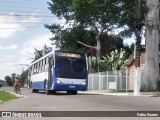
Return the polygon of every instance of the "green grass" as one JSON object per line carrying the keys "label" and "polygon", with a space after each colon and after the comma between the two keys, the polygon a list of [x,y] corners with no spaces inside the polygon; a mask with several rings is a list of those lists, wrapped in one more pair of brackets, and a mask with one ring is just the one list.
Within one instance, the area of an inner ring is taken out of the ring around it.
{"label": "green grass", "polygon": [[0,91],[0,104],[11,100],[12,100],[19,98],[14,95],[10,93],[4,91]]}

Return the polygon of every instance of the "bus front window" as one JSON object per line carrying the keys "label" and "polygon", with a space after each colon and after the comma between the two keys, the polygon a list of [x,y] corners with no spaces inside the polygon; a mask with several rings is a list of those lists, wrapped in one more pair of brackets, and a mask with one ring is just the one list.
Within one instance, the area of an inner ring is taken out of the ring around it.
{"label": "bus front window", "polygon": [[55,63],[56,67],[56,71],[57,77],[64,78],[68,78],[77,79],[75,78],[85,79],[86,77],[87,72],[86,69],[86,63],[85,59],[70,58],[66,58],[60,57],[58,58],[56,58],[56,62]]}

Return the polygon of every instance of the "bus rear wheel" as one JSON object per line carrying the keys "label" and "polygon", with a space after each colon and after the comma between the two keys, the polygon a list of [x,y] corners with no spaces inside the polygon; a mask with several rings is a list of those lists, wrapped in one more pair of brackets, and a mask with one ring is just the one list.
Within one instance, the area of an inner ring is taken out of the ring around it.
{"label": "bus rear wheel", "polygon": [[38,93],[39,91],[40,90],[32,89],[32,93]]}

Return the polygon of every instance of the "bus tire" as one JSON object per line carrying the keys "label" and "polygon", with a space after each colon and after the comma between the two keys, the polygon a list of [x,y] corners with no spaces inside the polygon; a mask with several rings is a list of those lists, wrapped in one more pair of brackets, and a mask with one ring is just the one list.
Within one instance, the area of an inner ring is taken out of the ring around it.
{"label": "bus tire", "polygon": [[50,94],[50,91],[45,89],[45,94],[48,95]]}
{"label": "bus tire", "polygon": [[72,94],[72,91],[67,91],[67,94]]}
{"label": "bus tire", "polygon": [[77,91],[72,91],[72,94],[75,95],[77,94]]}
{"label": "bus tire", "polygon": [[48,90],[46,81],[45,80],[44,88],[45,94],[48,95],[50,94],[50,91]]}
{"label": "bus tire", "polygon": [[35,93],[37,91],[34,89],[32,89],[32,93]]}
{"label": "bus tire", "polygon": [[39,91],[40,90],[35,90],[35,93],[38,93]]}
{"label": "bus tire", "polygon": [[56,92],[54,89],[52,92],[55,96]]}

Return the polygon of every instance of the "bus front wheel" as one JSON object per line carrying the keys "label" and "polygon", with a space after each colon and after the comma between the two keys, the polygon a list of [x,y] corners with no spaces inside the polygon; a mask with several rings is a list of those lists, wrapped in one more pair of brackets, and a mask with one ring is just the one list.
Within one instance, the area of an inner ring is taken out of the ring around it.
{"label": "bus front wheel", "polygon": [[72,91],[72,94],[75,95],[77,94],[77,91]]}
{"label": "bus front wheel", "polygon": [[44,88],[45,86],[44,90],[46,95],[49,95],[50,94],[50,90],[49,92],[47,85],[47,82],[45,80]]}

